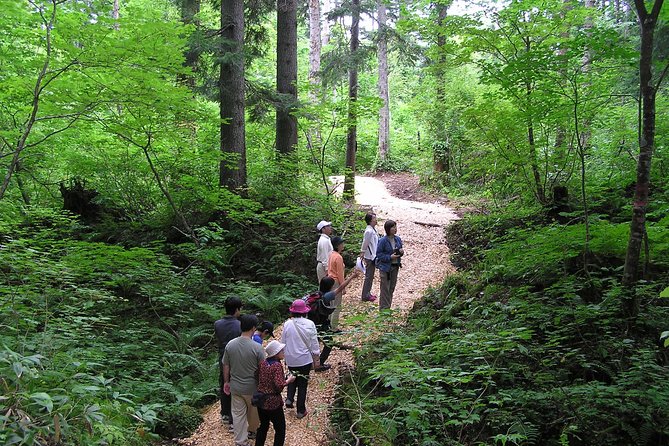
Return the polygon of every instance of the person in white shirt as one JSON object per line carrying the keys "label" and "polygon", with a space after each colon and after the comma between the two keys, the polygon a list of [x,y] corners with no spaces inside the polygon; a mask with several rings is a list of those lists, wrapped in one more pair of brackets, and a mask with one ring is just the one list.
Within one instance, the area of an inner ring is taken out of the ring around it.
{"label": "person in white shirt", "polygon": [[323,220],[317,224],[317,230],[319,231],[320,235],[317,245],[317,252],[316,257],[317,263],[316,270],[319,283],[321,279],[327,275],[328,259],[333,249],[330,238],[332,231],[332,227],[331,222]]}
{"label": "person in white shirt", "polygon": [[[310,309],[304,300],[298,298],[292,304],[289,310],[292,317],[283,324],[282,341],[285,345],[285,362],[291,372],[296,378],[294,382],[288,384],[287,395],[285,405],[288,409],[297,406],[297,419],[302,418],[307,415],[306,403],[309,374],[312,368],[320,368],[320,350],[315,323],[306,317]],[[294,399],[297,391],[297,400]]]}
{"label": "person in white shirt", "polygon": [[378,235],[375,228],[377,223],[377,215],[371,212],[365,215],[365,220],[367,226],[364,232],[361,248],[360,257],[365,267],[365,276],[361,296],[362,301],[374,302],[378,297],[370,293],[373,283],[376,268],[374,263],[378,242]]}

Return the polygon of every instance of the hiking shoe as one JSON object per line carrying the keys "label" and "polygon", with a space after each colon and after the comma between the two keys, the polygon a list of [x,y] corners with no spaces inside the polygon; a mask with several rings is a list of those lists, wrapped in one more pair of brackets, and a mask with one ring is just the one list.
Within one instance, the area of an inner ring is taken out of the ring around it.
{"label": "hiking shoe", "polygon": [[231,417],[227,415],[223,415],[222,414],[221,419],[222,424],[231,424]]}
{"label": "hiking shoe", "polygon": [[329,364],[321,364],[320,366],[315,368],[315,372],[323,372],[328,370],[331,369],[332,366]]}
{"label": "hiking shoe", "polygon": [[377,296],[371,294],[366,298],[362,300],[365,302],[372,302],[376,301],[377,297]]}
{"label": "hiking shoe", "polygon": [[308,411],[304,410],[306,411],[303,413],[299,413],[299,411],[296,415],[297,419],[300,419],[306,417],[308,415]]}
{"label": "hiking shoe", "polygon": [[255,440],[256,438],[256,432],[254,432],[248,431],[248,439],[251,440]]}
{"label": "hiking shoe", "polygon": [[294,408],[294,406],[293,401],[287,398],[285,400],[285,407],[290,409]]}

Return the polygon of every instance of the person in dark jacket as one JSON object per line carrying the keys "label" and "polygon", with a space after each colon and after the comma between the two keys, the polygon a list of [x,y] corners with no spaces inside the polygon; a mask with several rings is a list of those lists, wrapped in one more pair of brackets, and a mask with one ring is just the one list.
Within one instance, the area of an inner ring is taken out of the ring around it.
{"label": "person in dark jacket", "polygon": [[241,335],[241,330],[239,318],[243,306],[240,298],[236,296],[229,296],[224,303],[226,314],[222,319],[217,320],[214,324],[215,335],[217,340],[219,356],[218,360],[219,370],[219,378],[221,413],[222,422],[232,425],[231,401],[231,397],[223,392],[224,381],[223,376],[223,367],[221,362],[228,342]]}
{"label": "person in dark jacket", "polygon": [[375,262],[376,266],[379,271],[380,281],[380,289],[379,310],[391,308],[393,296],[397,281],[399,269],[401,266],[401,258],[404,254],[403,244],[401,238],[396,235],[397,231],[397,225],[395,221],[391,220],[387,220],[384,224],[385,236],[379,240],[377,248]]}

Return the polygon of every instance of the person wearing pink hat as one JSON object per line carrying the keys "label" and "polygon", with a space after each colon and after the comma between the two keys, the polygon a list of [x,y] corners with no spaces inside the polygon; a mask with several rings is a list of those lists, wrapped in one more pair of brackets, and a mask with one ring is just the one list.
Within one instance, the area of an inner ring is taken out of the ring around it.
{"label": "person wearing pink hat", "polygon": [[[292,304],[289,310],[292,317],[283,324],[282,341],[285,345],[285,362],[291,372],[296,378],[294,382],[288,384],[287,396],[285,404],[288,409],[297,406],[297,419],[307,416],[306,401],[309,375],[312,368],[320,368],[320,350],[315,323],[306,317],[309,311],[309,307],[303,299],[297,299]],[[297,392],[297,401],[294,399]]]}

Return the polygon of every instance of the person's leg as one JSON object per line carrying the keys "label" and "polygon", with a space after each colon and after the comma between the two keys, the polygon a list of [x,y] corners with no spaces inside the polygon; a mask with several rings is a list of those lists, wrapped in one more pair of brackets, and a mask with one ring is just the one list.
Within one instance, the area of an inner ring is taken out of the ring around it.
{"label": "person's leg", "polygon": [[363,261],[365,264],[365,276],[361,296],[361,300],[365,301],[369,300],[375,272],[375,265],[372,260],[364,259]]}
{"label": "person's leg", "polygon": [[324,265],[319,262],[318,261],[316,268],[317,275],[318,279],[319,284],[321,280],[321,279],[327,275],[327,271]]}
{"label": "person's leg", "polygon": [[245,445],[248,439],[247,405],[243,396],[233,394],[231,400],[231,406],[233,418],[233,422],[234,440],[236,445]]}
{"label": "person's leg", "polygon": [[[286,427],[286,423],[283,408],[280,408],[272,412],[272,422],[275,432],[273,446],[284,446],[285,441]],[[262,446],[257,444],[256,444],[256,446]]]}
{"label": "person's leg", "polygon": [[[339,324],[339,315],[341,310],[342,298],[342,293],[338,293],[335,297],[334,301],[335,309],[330,317],[331,324],[331,329],[334,331],[338,330]],[[336,280],[333,289],[339,288],[339,283]]]}
{"label": "person's leg", "polygon": [[391,268],[390,274],[389,285],[389,294],[390,296],[388,308],[392,307],[391,306],[395,288],[397,283],[398,278],[399,268]]}
{"label": "person's leg", "polygon": [[298,414],[302,414],[306,413],[306,404],[308,384],[309,374],[313,365],[309,364],[302,367],[297,368],[298,375],[295,381],[297,388],[297,402],[296,406]]}
{"label": "person's leg", "polygon": [[254,433],[256,432],[260,423],[257,408],[251,404],[252,395],[244,395],[244,399],[246,404],[246,408],[248,429],[249,432]]}
{"label": "person's leg", "polygon": [[223,366],[221,363],[221,359],[219,356],[218,361],[218,377],[219,393],[221,404],[221,420],[222,420],[232,424],[232,420],[230,414],[230,395],[226,395],[223,391]]}
{"label": "person's leg", "polygon": [[381,271],[379,272],[380,280],[380,286],[379,309],[381,310],[390,308],[392,300],[392,296],[390,294],[390,279],[389,277],[390,273]]}
{"label": "person's leg", "polygon": [[325,365],[326,362],[329,357],[332,348],[331,344],[332,340],[329,336],[323,336],[323,348],[321,349],[320,358],[320,362],[321,366]]}
{"label": "person's leg", "polygon": [[[287,397],[286,399],[287,407],[291,408],[294,407],[295,395],[297,388],[296,380],[287,385]],[[288,367],[289,371],[295,376],[297,376],[299,368],[293,367]],[[290,405],[287,404],[290,403]]]}
{"label": "person's leg", "polygon": [[231,403],[231,396],[224,393],[223,393],[221,398],[222,412],[227,413],[229,418],[229,424],[233,424],[234,417],[232,416]]}
{"label": "person's leg", "polygon": [[266,411],[258,407],[258,413],[260,424],[256,435],[255,446],[264,446],[269,428],[270,421],[271,417],[271,411]]}

